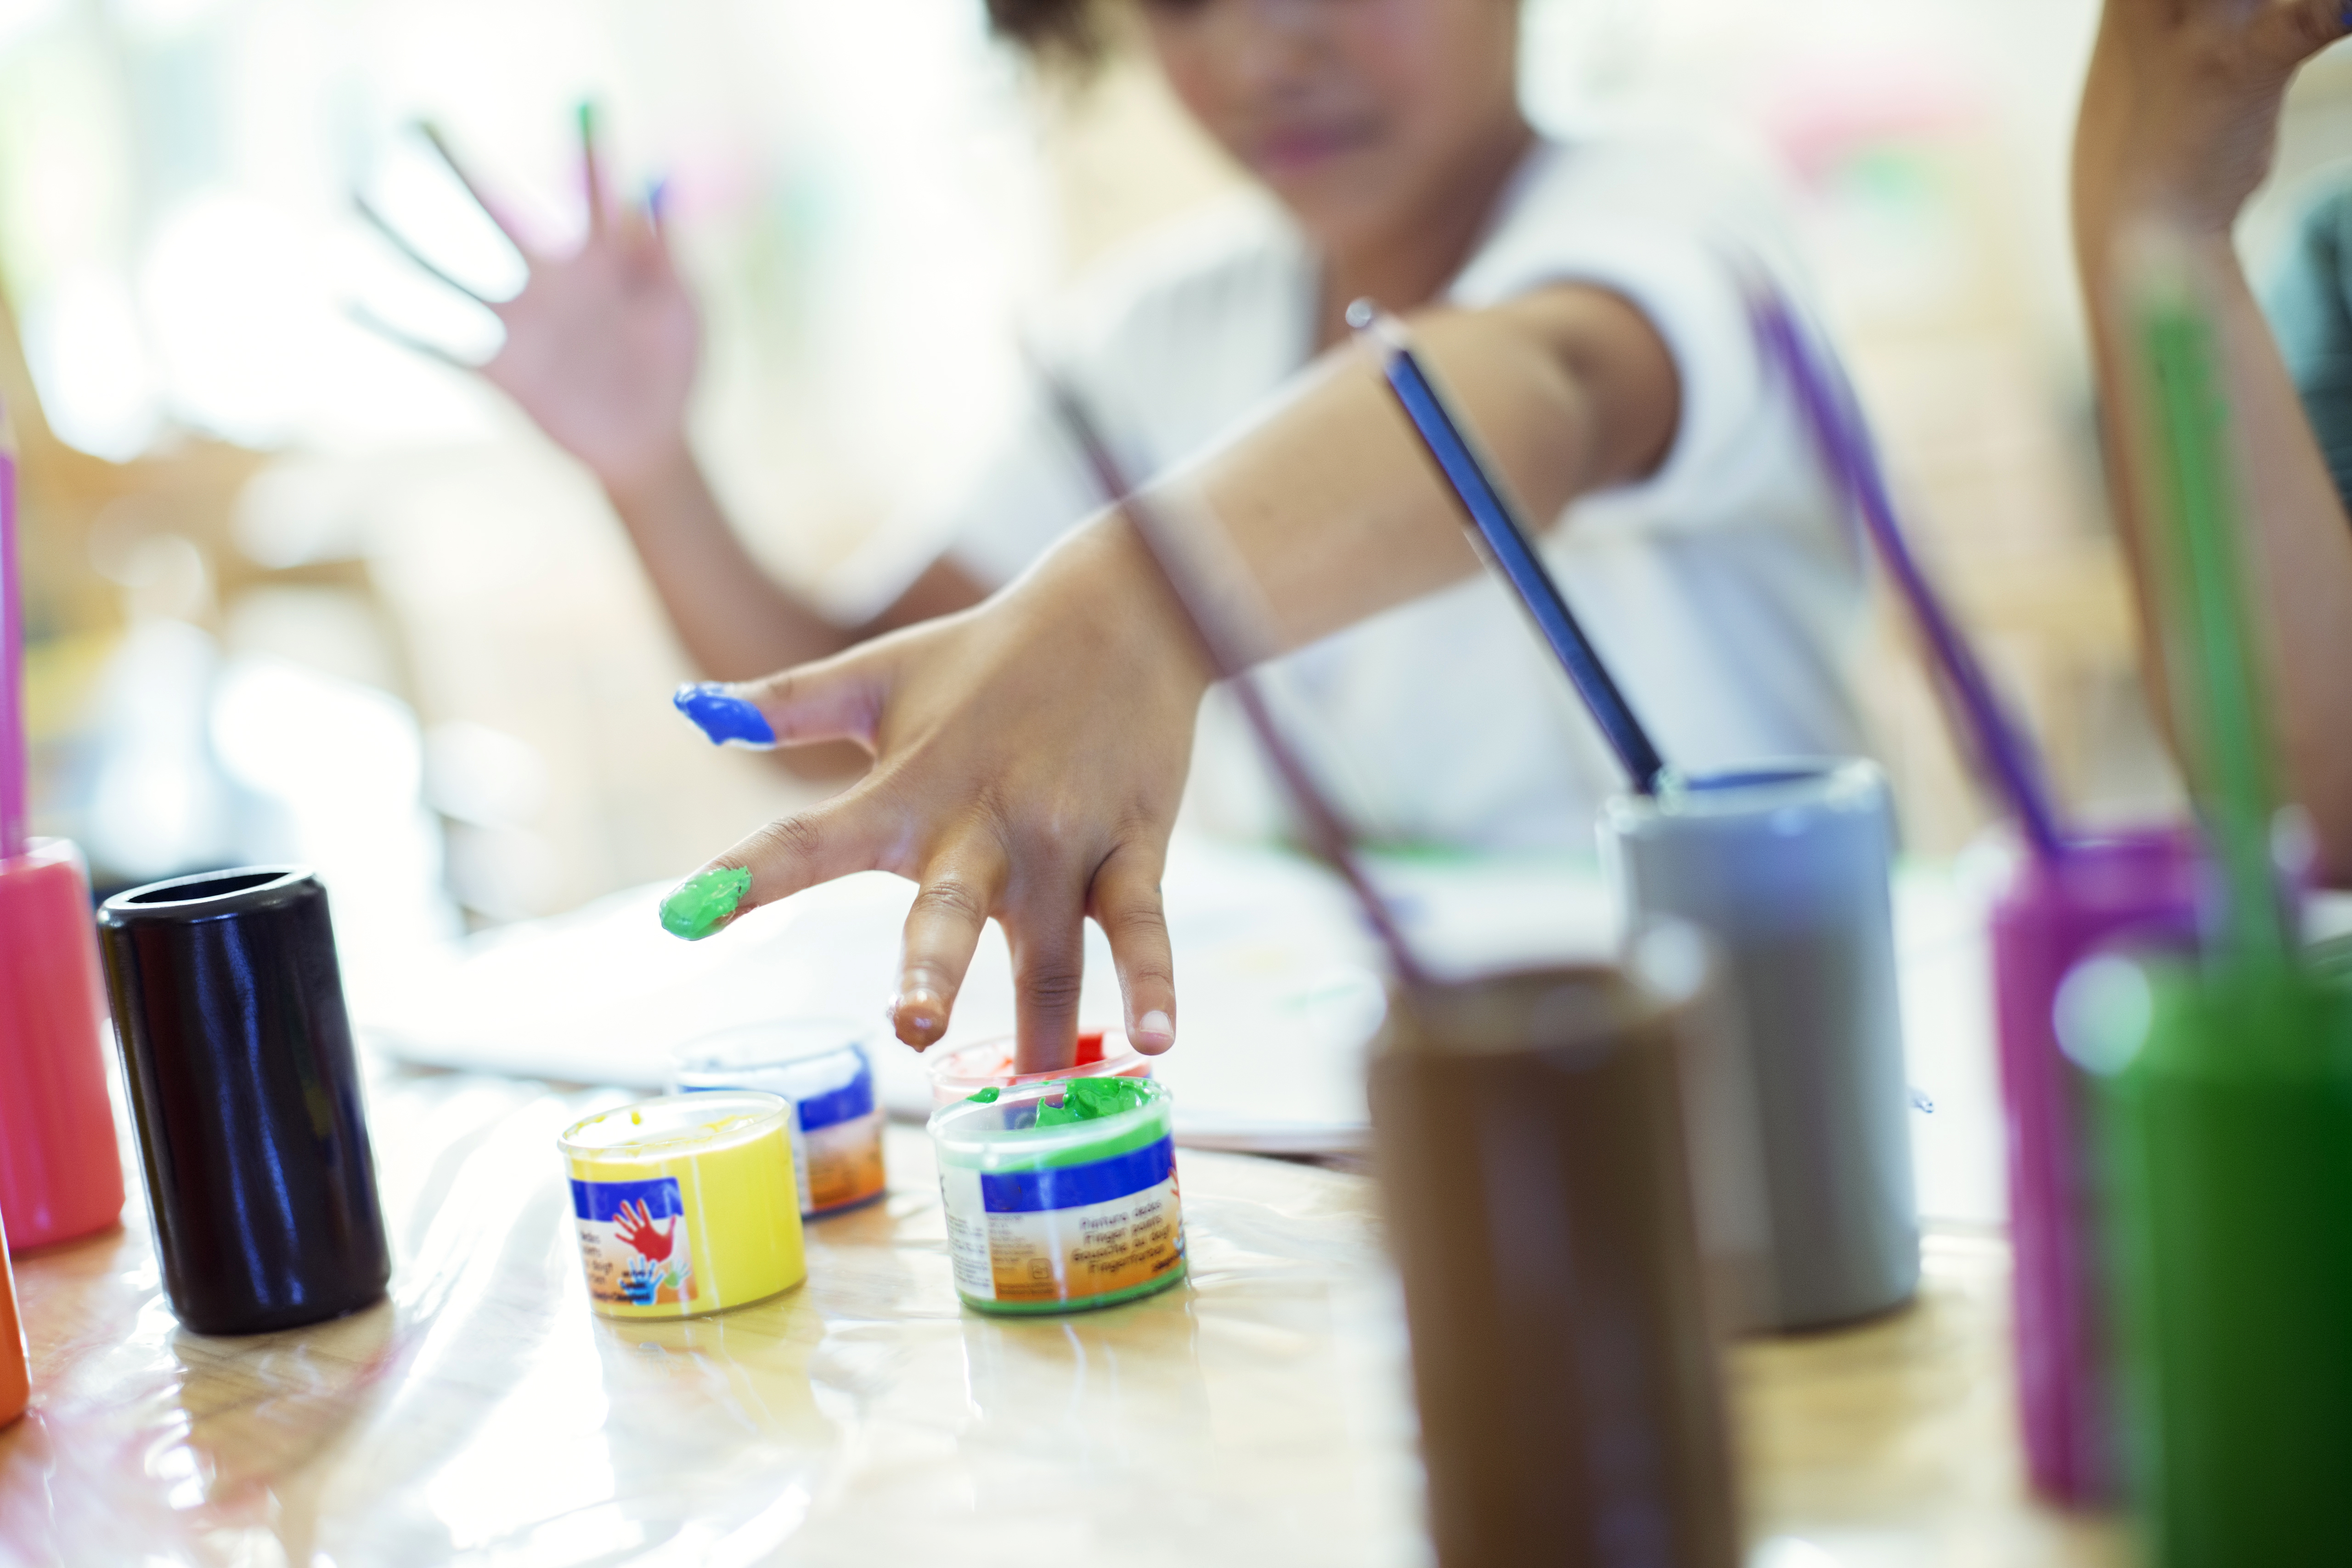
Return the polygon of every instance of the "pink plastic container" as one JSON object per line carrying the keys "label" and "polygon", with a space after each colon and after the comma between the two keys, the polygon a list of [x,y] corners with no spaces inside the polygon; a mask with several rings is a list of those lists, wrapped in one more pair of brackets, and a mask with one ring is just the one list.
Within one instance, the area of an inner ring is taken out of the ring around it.
{"label": "pink plastic container", "polygon": [[2193,941],[2200,879],[2198,848],[2183,830],[2152,830],[2071,843],[2060,861],[2025,860],[1991,915],[1991,941],[2000,1056],[2008,1142],[2017,1392],[2031,1481],[2039,1491],[2063,1503],[2090,1504],[2112,1500],[2119,1483],[2095,1231],[2091,1218],[2092,1179],[2075,1070],[2062,1054],[2052,1020],[2059,985],[2080,959],[2128,935],[2167,942]]}
{"label": "pink plastic container", "polygon": [[1021,1075],[1013,1072],[1014,1041],[1011,1036],[995,1037],[961,1047],[929,1060],[929,1068],[935,1109],[966,1099],[986,1088],[1007,1089],[1055,1079],[1109,1076],[1151,1077],[1150,1060],[1131,1049],[1121,1031],[1095,1030],[1079,1033],[1075,1065],[1064,1070]]}
{"label": "pink plastic container", "polygon": [[0,1428],[10,1425],[23,1415],[30,1399],[30,1379],[27,1344],[17,1303],[12,1268],[5,1255],[5,1237],[0,1237]]}
{"label": "pink plastic container", "polygon": [[66,840],[36,838],[22,857],[0,862],[0,1214],[11,1251],[44,1246],[97,1233],[119,1223],[125,1194],[104,1062],[106,1012],[87,876],[77,848]]}

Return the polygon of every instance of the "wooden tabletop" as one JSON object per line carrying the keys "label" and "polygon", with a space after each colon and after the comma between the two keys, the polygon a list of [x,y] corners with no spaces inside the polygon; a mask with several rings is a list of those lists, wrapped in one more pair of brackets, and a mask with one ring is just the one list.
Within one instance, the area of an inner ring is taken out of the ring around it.
{"label": "wooden tabletop", "polygon": [[[602,1321],[588,1310],[553,1142],[562,1127],[617,1097],[474,1076],[392,1073],[371,1085],[371,1115],[398,1266],[387,1303],[330,1325],[236,1341],[181,1331],[162,1298],[145,1224],[15,1262],[36,1378],[33,1414],[0,1436],[0,1553],[26,1562],[361,1565],[436,1563],[977,1564],[1404,1564],[1426,1563],[1400,1296],[1381,1247],[1374,1188],[1363,1176],[1276,1161],[1187,1152],[1181,1156],[1191,1280],[1147,1301],[1065,1319],[1003,1321],[961,1310],[952,1290],[929,1146],[918,1129],[891,1129],[887,1198],[811,1226],[809,1284],[783,1298],[712,1318],[662,1325]],[[1758,1568],[2110,1564],[2126,1562],[2117,1529],[2032,1507],[2022,1495],[2007,1379],[2005,1250],[1996,1237],[1935,1232],[1917,1306],[1855,1331],[1739,1346],[1732,1354]]]}

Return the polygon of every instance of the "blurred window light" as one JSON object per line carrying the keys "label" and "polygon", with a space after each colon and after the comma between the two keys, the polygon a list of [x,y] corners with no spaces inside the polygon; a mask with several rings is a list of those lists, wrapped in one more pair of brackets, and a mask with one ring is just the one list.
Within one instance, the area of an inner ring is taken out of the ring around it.
{"label": "blurred window light", "polygon": [[485,827],[453,822],[446,838],[447,874],[450,891],[465,909],[492,923],[506,923],[553,912],[549,906],[550,891],[560,885],[560,863],[553,847],[541,836],[515,829]]}
{"label": "blurred window light", "polygon": [[24,322],[25,348],[48,425],[62,440],[89,455],[125,462],[144,451],[163,425],[162,381],[148,348],[131,290],[119,274],[92,267],[77,272],[27,303]]}
{"label": "blurred window light", "polygon": [[389,694],[264,655],[238,653],[224,662],[209,704],[209,740],[221,770],[266,808],[276,840],[266,845],[249,834],[239,847],[251,858],[297,861],[313,868],[333,899],[339,952],[354,1009],[412,981],[417,964],[436,955],[457,926],[444,888],[440,833],[420,801],[422,744],[413,710]]}
{"label": "blurred window light", "polygon": [[507,732],[473,721],[453,721],[436,725],[426,737],[425,759],[426,798],[435,810],[459,822],[489,828],[521,826],[535,819],[551,792],[547,764],[536,747]]}
{"label": "blurred window light", "polygon": [[272,447],[289,436],[323,370],[316,344],[326,301],[319,285],[315,249],[300,226],[276,206],[217,189],[183,201],[170,211],[160,226],[142,273],[142,295],[174,410],[186,423],[250,447]]}
{"label": "blurred window light", "polygon": [[248,655],[236,659],[212,708],[211,740],[227,775],[259,792],[316,802],[359,830],[391,820],[415,805],[421,781],[421,749],[412,711],[395,698],[272,658]]}
{"label": "blurred window light", "polygon": [[110,0],[107,8],[113,22],[127,34],[144,39],[163,40],[183,35],[211,18],[222,6],[225,0]]}
{"label": "blurred window light", "polygon": [[58,16],[63,9],[63,0],[0,0],[0,52],[4,52],[20,37],[37,30]]}
{"label": "blurred window light", "polygon": [[1520,97],[1529,117],[1539,127],[1558,134],[1572,126],[1580,116],[1622,99],[1643,83],[1656,29],[1651,0],[1526,0],[1523,10],[1519,80]]}
{"label": "blurred window light", "polygon": [[175,532],[149,535],[133,542],[124,555],[117,582],[127,590],[124,598],[126,614],[132,622],[155,621],[199,622],[213,609],[212,575],[205,554],[191,540]]}
{"label": "blurred window light", "polygon": [[232,517],[232,536],[240,552],[254,563],[275,572],[321,562],[359,559],[366,552],[370,494],[380,477],[361,467],[339,462],[281,459],[255,475],[240,490]]}
{"label": "blurred window light", "polygon": [[103,37],[68,12],[59,25],[27,32],[0,52],[0,245],[5,245],[7,279],[21,306],[86,268],[126,269],[146,184],[140,163],[134,94]]}
{"label": "blurred window light", "polygon": [[103,870],[134,882],[226,863],[233,857],[233,806],[212,760],[204,718],[219,659],[214,640],[194,626],[158,619],[133,626],[110,660],[95,709],[95,758],[85,835],[91,858]]}
{"label": "blurred window light", "polygon": [[374,609],[366,595],[348,588],[301,584],[273,584],[245,588],[228,603],[222,622],[222,642],[234,655],[265,655],[361,686],[390,690],[399,685],[395,655]]}

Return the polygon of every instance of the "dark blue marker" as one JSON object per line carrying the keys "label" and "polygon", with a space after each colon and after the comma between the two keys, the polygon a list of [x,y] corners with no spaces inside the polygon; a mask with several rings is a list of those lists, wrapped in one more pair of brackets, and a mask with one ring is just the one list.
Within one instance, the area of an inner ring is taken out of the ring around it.
{"label": "dark blue marker", "polygon": [[1569,676],[1640,794],[1656,794],[1665,763],[1572,613],[1524,528],[1412,352],[1401,326],[1360,300],[1347,312],[1349,324],[1374,342],[1387,382],[1456,498],[1484,556],[1510,586]]}

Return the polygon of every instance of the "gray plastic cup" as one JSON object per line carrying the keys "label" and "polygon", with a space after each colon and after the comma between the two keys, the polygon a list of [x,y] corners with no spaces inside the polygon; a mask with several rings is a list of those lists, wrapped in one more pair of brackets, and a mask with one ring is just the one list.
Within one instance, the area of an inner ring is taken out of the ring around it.
{"label": "gray plastic cup", "polygon": [[1792,1331],[1849,1321],[1898,1306],[1916,1290],[1919,1248],[1892,925],[1890,796],[1879,769],[1864,760],[1805,760],[1672,780],[1656,796],[1618,795],[1603,805],[1600,842],[1632,922],[1680,919],[1704,929],[1718,946],[1725,997],[1753,1075],[1772,1259],[1751,1310],[1753,1328]]}

